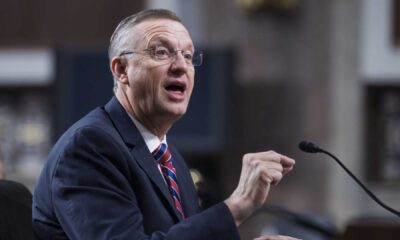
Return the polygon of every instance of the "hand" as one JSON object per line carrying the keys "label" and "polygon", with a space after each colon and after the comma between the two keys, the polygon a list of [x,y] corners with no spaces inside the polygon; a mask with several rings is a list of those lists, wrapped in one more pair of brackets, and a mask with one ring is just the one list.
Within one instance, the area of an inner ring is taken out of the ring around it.
{"label": "hand", "polygon": [[269,236],[264,235],[266,236],[261,236],[257,238],[253,239],[256,240],[301,240],[299,239],[287,236],[277,235],[273,236],[267,235]]}
{"label": "hand", "polygon": [[268,152],[251,153],[243,155],[243,163],[242,170],[238,186],[237,187],[229,198],[225,200],[225,202],[232,214],[237,226],[238,226],[258,208],[264,204],[268,195],[271,185],[275,185],[279,183],[283,176],[285,174],[292,170],[295,163],[295,161],[288,157],[277,153],[273,151],[266,151]]}

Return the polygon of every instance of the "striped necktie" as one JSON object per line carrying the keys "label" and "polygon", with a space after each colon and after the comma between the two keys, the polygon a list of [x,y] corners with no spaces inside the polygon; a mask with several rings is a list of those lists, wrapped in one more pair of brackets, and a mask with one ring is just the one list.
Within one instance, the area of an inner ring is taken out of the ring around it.
{"label": "striped necktie", "polygon": [[166,144],[162,143],[158,146],[158,148],[154,150],[152,154],[159,165],[160,165],[163,176],[165,180],[168,185],[169,190],[174,201],[176,207],[181,215],[183,219],[185,219],[185,215],[184,215],[181,203],[181,200],[179,188],[177,182],[176,170],[175,169],[172,162],[173,159],[171,154]]}

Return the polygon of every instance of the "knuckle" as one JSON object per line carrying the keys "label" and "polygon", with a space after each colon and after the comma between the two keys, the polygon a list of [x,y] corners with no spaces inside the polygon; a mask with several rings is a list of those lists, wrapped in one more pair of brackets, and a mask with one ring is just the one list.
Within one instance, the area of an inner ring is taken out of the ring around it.
{"label": "knuckle", "polygon": [[244,162],[250,164],[256,161],[256,159],[255,154],[251,153],[248,153],[244,155],[243,160]]}
{"label": "knuckle", "polygon": [[252,158],[250,157],[254,154],[250,153],[247,153],[243,155],[243,159],[246,160],[250,158]]}
{"label": "knuckle", "polygon": [[277,167],[278,171],[281,172],[283,171],[283,166],[280,164],[278,164]]}
{"label": "knuckle", "polygon": [[271,155],[272,154],[278,154],[273,150],[268,150],[266,153]]}
{"label": "knuckle", "polygon": [[243,163],[246,164],[250,161],[251,157],[251,154],[249,153],[245,154],[243,156]]}
{"label": "knuckle", "polygon": [[272,150],[268,151],[267,154],[268,158],[274,161],[280,161],[281,155],[278,153]]}

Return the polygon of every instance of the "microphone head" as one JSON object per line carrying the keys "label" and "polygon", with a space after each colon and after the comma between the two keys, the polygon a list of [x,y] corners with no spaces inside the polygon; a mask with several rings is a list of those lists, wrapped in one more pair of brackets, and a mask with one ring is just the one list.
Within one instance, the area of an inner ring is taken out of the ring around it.
{"label": "microphone head", "polygon": [[309,153],[315,153],[320,152],[321,149],[315,144],[311,142],[305,141],[303,141],[299,143],[299,148],[303,151]]}

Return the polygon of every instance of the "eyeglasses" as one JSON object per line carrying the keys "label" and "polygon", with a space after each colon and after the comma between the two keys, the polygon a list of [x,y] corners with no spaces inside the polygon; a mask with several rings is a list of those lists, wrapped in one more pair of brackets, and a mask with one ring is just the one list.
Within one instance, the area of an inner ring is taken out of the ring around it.
{"label": "eyeglasses", "polygon": [[149,48],[139,51],[133,51],[131,50],[123,51],[118,55],[120,56],[132,54],[136,54],[144,52],[147,52],[154,59],[158,61],[173,61],[176,56],[180,51],[186,63],[195,66],[199,66],[202,64],[203,58],[203,53],[200,51],[196,51],[192,52],[189,50],[174,49],[170,49],[164,46],[156,46],[154,47]]}

